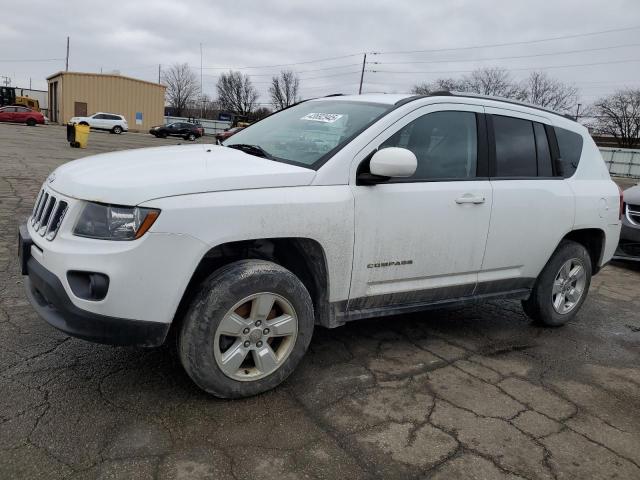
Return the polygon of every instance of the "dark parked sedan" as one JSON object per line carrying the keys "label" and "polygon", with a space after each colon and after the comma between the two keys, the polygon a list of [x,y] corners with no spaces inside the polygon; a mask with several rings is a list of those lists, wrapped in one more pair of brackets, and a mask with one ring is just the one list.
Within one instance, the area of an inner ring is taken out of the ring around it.
{"label": "dark parked sedan", "polygon": [[624,207],[622,221],[622,227],[619,245],[614,258],[621,260],[627,260],[640,261],[640,184],[623,191]]}
{"label": "dark parked sedan", "polygon": [[193,141],[204,135],[204,129],[202,125],[193,123],[183,122],[176,122],[167,125],[155,126],[150,129],[149,133],[159,138],[165,138],[168,136],[178,136],[188,140]]}

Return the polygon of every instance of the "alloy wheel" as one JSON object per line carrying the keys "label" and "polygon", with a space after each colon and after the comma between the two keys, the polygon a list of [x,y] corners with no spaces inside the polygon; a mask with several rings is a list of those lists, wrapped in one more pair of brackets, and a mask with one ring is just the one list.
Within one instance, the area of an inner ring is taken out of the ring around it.
{"label": "alloy wheel", "polygon": [[555,278],[552,289],[552,301],[554,310],[558,313],[563,315],[572,311],[578,304],[583,296],[586,284],[586,271],[582,259],[574,258],[565,262],[560,269]]}
{"label": "alloy wheel", "polygon": [[294,307],[284,298],[274,293],[262,292],[247,297],[236,304],[225,314],[216,331],[214,341],[214,355],[218,366],[226,376],[239,381],[251,381],[266,377],[277,370],[286,361],[294,347],[298,332],[298,320]]}

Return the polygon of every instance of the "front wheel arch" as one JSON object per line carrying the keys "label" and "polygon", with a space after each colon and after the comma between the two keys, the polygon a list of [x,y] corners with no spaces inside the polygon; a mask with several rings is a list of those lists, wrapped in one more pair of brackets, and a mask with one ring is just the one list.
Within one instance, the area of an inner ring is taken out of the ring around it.
{"label": "front wheel arch", "polygon": [[317,240],[303,237],[285,237],[281,238],[261,238],[236,241],[224,243],[211,248],[201,258],[184,290],[172,323],[171,335],[174,335],[179,330],[182,319],[198,289],[201,282],[217,269],[235,261],[250,259],[265,260],[273,262],[293,272],[304,284],[312,298],[316,323],[325,327],[335,327],[342,323],[337,323],[331,311],[329,300],[330,279],[326,254],[323,247]]}

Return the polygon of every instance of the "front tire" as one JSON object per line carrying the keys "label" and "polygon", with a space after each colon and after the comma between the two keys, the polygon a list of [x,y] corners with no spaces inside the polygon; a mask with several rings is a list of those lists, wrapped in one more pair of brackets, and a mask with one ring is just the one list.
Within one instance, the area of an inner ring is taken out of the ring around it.
{"label": "front tire", "polygon": [[302,282],[290,271],[274,263],[261,260],[245,260],[232,263],[217,270],[202,283],[184,318],[178,342],[179,355],[183,366],[188,374],[197,385],[207,392],[221,398],[241,398],[265,392],[279,385],[293,372],[308,348],[314,328],[314,318],[312,302],[309,294]]}
{"label": "front tire", "polygon": [[522,302],[526,314],[534,320],[546,326],[556,327],[564,325],[575,317],[585,301],[591,281],[592,271],[592,265],[590,255],[583,245],[569,240],[563,240],[556,250],[539,276],[533,289],[530,298]]}
{"label": "front tire", "polygon": [[36,120],[32,118],[28,118],[26,122],[26,125],[32,127],[36,125]]}
{"label": "front tire", "polygon": [[191,141],[195,141],[197,137],[196,136],[194,133],[189,133],[183,138],[186,140]]}

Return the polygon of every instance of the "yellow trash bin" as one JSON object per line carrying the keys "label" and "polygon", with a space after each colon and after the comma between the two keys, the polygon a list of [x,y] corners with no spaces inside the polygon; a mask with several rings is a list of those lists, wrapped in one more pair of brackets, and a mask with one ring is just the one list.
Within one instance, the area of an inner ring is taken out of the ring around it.
{"label": "yellow trash bin", "polygon": [[75,143],[76,148],[87,148],[88,140],[90,132],[90,127],[87,125],[81,125],[75,124]]}

